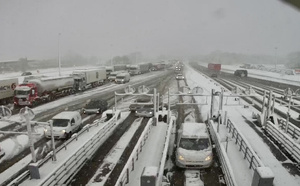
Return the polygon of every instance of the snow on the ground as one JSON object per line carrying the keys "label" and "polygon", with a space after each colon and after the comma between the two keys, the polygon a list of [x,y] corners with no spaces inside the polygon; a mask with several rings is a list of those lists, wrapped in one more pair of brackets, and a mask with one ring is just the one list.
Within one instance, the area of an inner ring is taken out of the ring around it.
{"label": "snow on the ground", "polygon": [[[286,74],[273,72],[255,69],[249,69],[241,68],[239,67],[243,64],[233,65],[223,65],[222,63],[221,71],[227,72],[233,74],[235,70],[240,69],[247,70],[248,72],[248,76],[260,79],[268,80],[273,81],[285,83],[293,85],[300,86],[300,74],[294,75],[288,75]],[[205,67],[209,66],[208,65],[208,63],[198,63],[201,65]]]}
{"label": "snow on the ground", "polygon": [[[111,83],[80,93],[65,97],[59,99],[43,105],[36,107],[32,109],[35,114],[36,115],[51,109],[56,109],[61,106],[65,106],[66,107],[73,104],[74,100],[86,99],[96,94],[109,92],[113,92],[121,88],[124,88],[128,86],[128,84],[119,84]],[[15,139],[15,137],[10,137],[12,138],[0,142],[1,152],[5,152],[5,155],[0,159],[0,163],[1,162],[7,159],[20,152],[30,144],[21,146],[17,144],[21,143],[23,142],[18,142],[20,138]],[[149,79],[157,77],[157,74],[160,74],[164,72],[159,71],[157,72],[153,72],[146,74],[131,77],[130,86],[134,86],[140,83]],[[8,118],[6,117],[4,118],[5,120],[0,121],[0,129],[11,124],[15,121],[23,124],[21,125],[26,125],[24,120],[17,114]],[[38,128],[40,129],[34,128],[38,130],[34,131],[40,133],[40,136],[36,136],[35,141],[39,139],[43,134],[43,128]],[[50,69],[49,71],[44,70],[47,75],[53,75],[58,72]],[[67,73],[72,73],[73,68],[69,68],[65,69],[62,69],[62,72]],[[125,106],[120,106],[124,111],[128,110],[128,106],[125,104]],[[43,74],[43,71],[39,72]],[[22,141],[26,141],[23,138]],[[124,104],[119,104],[122,105]]]}
{"label": "snow on the ground", "polygon": [[[300,176],[290,174],[288,170],[282,166],[282,165],[271,152],[269,147],[264,143],[259,135],[246,123],[245,119],[252,121],[252,112],[258,113],[258,111],[250,105],[249,108],[245,108],[242,106],[237,105],[235,106],[224,106],[224,111],[228,111],[228,117],[233,120],[237,128],[241,131],[258,155],[264,164],[272,170],[275,176],[274,185],[280,186],[283,185],[296,186],[300,185]],[[187,66],[187,71],[186,75],[187,77],[187,82],[190,86],[194,87],[198,85],[204,88],[204,94],[210,94],[212,89],[215,89],[216,91],[220,91],[220,87],[212,80],[207,79],[206,76],[200,74],[195,71],[191,67]],[[243,183],[243,180],[248,183],[252,180],[252,175],[246,175],[247,177],[243,174],[244,170],[249,169],[249,167],[242,168],[242,164],[243,158],[239,159],[240,158],[234,156],[239,154],[233,154],[229,156],[232,157],[234,162],[236,162],[236,169],[239,175],[235,175],[237,179],[241,178],[242,180],[240,183]],[[202,116],[207,118],[207,114],[209,113],[210,105],[210,97],[208,101],[209,104],[200,106],[199,107]],[[195,97],[196,100],[203,101],[199,98]],[[242,101],[242,105],[249,105]],[[228,148],[233,148],[233,144]],[[227,94],[231,94],[228,91]],[[235,102],[232,99],[231,102]]]}
{"label": "snow on the ground", "polygon": [[132,123],[130,127],[126,132],[119,140],[109,153],[107,155],[104,159],[103,162],[102,166],[97,170],[95,174],[91,179],[88,184],[89,185],[104,185],[108,178],[111,173],[111,171],[108,172],[110,173],[107,173],[108,170],[113,170],[116,165],[118,162],[131,139],[141,124],[142,120],[142,118],[138,118]]}

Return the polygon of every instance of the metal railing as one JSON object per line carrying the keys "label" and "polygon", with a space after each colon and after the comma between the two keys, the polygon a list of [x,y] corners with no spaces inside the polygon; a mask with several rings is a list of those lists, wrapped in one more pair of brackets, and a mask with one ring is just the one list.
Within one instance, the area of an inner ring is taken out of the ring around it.
{"label": "metal railing", "polygon": [[[294,141],[293,137],[291,137],[284,132],[282,131],[273,124],[272,122],[268,121],[265,126],[265,129],[268,134],[271,135],[272,138],[277,141],[280,146],[288,153],[292,156],[292,158],[296,161],[299,166],[300,164],[300,144],[298,144]],[[293,135],[295,130],[298,132],[299,132],[299,128],[297,131],[296,129],[291,127],[293,125],[289,125],[289,129],[291,129],[287,131],[293,131]]]}
{"label": "metal railing", "polygon": [[[80,147],[67,158],[66,157],[65,162],[59,162],[55,168],[47,175],[41,179],[37,180],[33,180],[35,184],[42,185],[63,185],[69,178],[77,173],[87,160],[91,158],[96,151],[108,137],[107,133],[112,130],[117,126],[117,118],[119,117],[120,111],[116,111],[113,117],[102,126],[95,135],[90,138],[87,142]],[[92,124],[85,126],[79,133],[75,134],[67,141],[55,150],[57,154],[61,153],[65,153],[65,152],[72,141],[76,140],[80,140],[81,134],[88,132],[93,127],[98,126],[102,122],[104,122],[103,119],[97,121]],[[30,173],[28,170],[22,174],[18,177],[9,183],[9,185],[18,185],[22,183],[25,179],[29,177]],[[40,168],[50,160],[52,159],[52,153],[49,153],[44,159],[38,162],[38,167]]]}
{"label": "metal railing", "polygon": [[168,125],[168,128],[166,132],[165,141],[161,159],[158,171],[158,177],[156,183],[157,186],[161,186],[162,184],[163,176],[165,165],[166,159],[167,159],[169,144],[171,134],[173,126],[176,122],[176,118],[171,116],[170,121]]}
{"label": "metal railing", "polygon": [[230,165],[225,148],[220,144],[221,140],[219,136],[216,132],[217,130],[213,124],[214,122],[213,120],[209,120],[209,126],[211,135],[213,140],[215,144],[216,149],[220,162],[222,166],[221,167],[224,174],[226,184],[229,186],[237,186],[232,168]]}
{"label": "metal railing", "polygon": [[258,167],[262,167],[264,166],[263,164],[252,148],[250,144],[249,145],[246,139],[238,129],[234,126],[233,122],[229,119],[228,118],[226,122],[225,120],[226,129],[227,128],[229,133],[231,133],[231,137],[235,140],[235,144],[239,146],[239,151],[241,151],[243,153],[244,157],[249,163],[249,168],[254,170]]}
{"label": "metal railing", "polygon": [[142,149],[148,138],[149,134],[151,131],[153,125],[153,119],[151,118],[148,122],[138,141],[133,150],[120,175],[115,185],[118,186],[122,186],[129,183],[130,179],[129,181],[130,174],[135,168],[135,163],[139,160],[139,156],[142,151]]}
{"label": "metal railing", "polygon": [[300,128],[299,128],[294,125],[290,123],[287,126],[286,121],[285,119],[279,119],[278,124],[279,128],[284,131],[285,130],[286,130],[288,135],[291,136],[292,139],[297,140],[300,138]]}

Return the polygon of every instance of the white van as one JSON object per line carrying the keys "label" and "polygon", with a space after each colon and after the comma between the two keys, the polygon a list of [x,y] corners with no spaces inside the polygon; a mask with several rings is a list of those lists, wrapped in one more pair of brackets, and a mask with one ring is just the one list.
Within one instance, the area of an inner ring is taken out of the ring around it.
{"label": "white van", "polygon": [[118,83],[122,83],[123,84],[130,81],[130,74],[128,72],[125,72],[121,73],[116,76],[115,82]]}
{"label": "white van", "polygon": [[212,147],[209,134],[205,123],[182,123],[182,125],[178,132],[177,144],[176,153],[176,166],[183,168],[207,168],[211,166],[213,161],[213,156]]}
{"label": "white van", "polygon": [[124,72],[127,72],[122,70],[120,71],[115,71],[111,72],[109,76],[108,75],[108,80],[111,81],[115,81],[118,74],[120,74]]}
{"label": "white van", "polygon": [[[53,124],[53,135],[55,139],[60,139],[67,138],[67,139],[71,137],[73,133],[77,132],[82,126],[82,119],[80,113],[76,111],[64,111],[56,115],[52,118]],[[45,136],[47,138],[51,138],[51,135],[50,126],[46,126],[48,127],[44,130]]]}

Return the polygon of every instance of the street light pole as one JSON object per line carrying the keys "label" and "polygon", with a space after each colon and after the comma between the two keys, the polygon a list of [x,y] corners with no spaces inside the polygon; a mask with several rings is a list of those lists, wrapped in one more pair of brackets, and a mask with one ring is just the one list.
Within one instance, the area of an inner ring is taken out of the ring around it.
{"label": "street light pole", "polygon": [[59,76],[61,76],[61,66],[60,53],[60,39],[61,33],[59,33],[58,36],[58,58],[59,72]]}

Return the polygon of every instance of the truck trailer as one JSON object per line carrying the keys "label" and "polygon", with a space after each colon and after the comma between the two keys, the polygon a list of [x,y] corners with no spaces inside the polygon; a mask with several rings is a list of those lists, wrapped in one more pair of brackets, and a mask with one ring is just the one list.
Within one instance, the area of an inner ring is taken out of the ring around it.
{"label": "truck trailer", "polygon": [[219,64],[209,63],[208,65],[208,69],[211,77],[218,77],[219,73],[220,75],[221,68],[221,64]]}
{"label": "truck trailer", "polygon": [[59,97],[60,97],[72,94],[74,90],[74,80],[72,76],[60,76],[58,77],[38,77],[34,79],[31,79],[17,86],[14,91],[14,105],[17,106],[27,106],[32,107],[41,103],[48,102],[49,102]]}
{"label": "truck trailer", "polygon": [[122,71],[122,70],[126,71],[127,69],[127,65],[123,64],[125,65],[114,65],[113,67],[115,72],[116,71]]}
{"label": "truck trailer", "polygon": [[74,70],[72,74],[72,75],[74,79],[75,83],[74,87],[75,91],[82,91],[87,89],[96,87],[100,85],[104,84],[107,78],[106,69],[104,68],[100,69],[92,69]]}
{"label": "truck trailer", "polygon": [[11,78],[9,79],[2,79],[0,82],[0,101],[1,105],[5,105],[9,103],[12,103],[13,101],[14,94],[14,90],[18,84],[18,78]]}
{"label": "truck trailer", "polygon": [[143,63],[145,64],[132,65],[131,64],[130,69],[129,71],[130,75],[137,75],[149,72],[150,70],[151,72],[152,64],[150,63]]}

